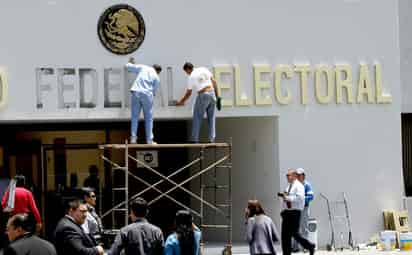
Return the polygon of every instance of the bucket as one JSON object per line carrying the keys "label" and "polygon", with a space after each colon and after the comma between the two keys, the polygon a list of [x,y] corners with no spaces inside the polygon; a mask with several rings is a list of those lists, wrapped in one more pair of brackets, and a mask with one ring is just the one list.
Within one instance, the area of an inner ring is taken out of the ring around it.
{"label": "bucket", "polygon": [[384,231],[380,233],[380,238],[383,250],[388,251],[394,250],[396,246],[396,231]]}
{"label": "bucket", "polygon": [[412,250],[412,232],[409,232],[405,233],[400,233],[399,236],[400,249],[404,251],[407,251]]}
{"label": "bucket", "polygon": [[309,219],[308,220],[307,228],[308,234],[308,239],[311,243],[315,244],[315,248],[319,247],[318,246],[318,227],[317,220],[312,218],[311,218]]}

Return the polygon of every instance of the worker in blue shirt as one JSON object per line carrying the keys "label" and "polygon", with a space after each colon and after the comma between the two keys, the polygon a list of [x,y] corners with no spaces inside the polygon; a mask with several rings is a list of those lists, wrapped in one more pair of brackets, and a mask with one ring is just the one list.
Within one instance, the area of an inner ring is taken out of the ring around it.
{"label": "worker in blue shirt", "polygon": [[[314,198],[314,193],[312,189],[312,185],[306,180],[305,170],[302,168],[297,168],[296,171],[298,175],[298,180],[304,185],[305,197],[305,203],[304,208],[302,211],[300,223],[300,232],[303,237],[307,239],[309,233],[308,229],[309,211],[309,206],[311,202]],[[300,251],[299,246],[299,245],[294,239],[292,247],[293,252],[297,252]]]}
{"label": "worker in blue shirt", "polygon": [[151,67],[146,65],[138,64],[139,65],[134,64],[134,59],[130,57],[129,62],[126,66],[127,71],[136,74],[136,77],[130,89],[131,93],[131,134],[130,143],[137,143],[137,136],[140,111],[143,110],[145,125],[146,142],[149,144],[156,144],[153,140],[153,101],[156,91],[160,84],[160,80],[158,75],[162,70],[161,66],[156,64]]}

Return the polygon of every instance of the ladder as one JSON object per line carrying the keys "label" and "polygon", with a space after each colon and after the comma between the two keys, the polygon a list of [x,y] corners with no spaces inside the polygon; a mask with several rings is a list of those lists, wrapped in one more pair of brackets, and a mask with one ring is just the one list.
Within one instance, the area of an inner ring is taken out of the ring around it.
{"label": "ladder", "polygon": [[[118,198],[121,194],[120,200],[128,200],[129,194],[128,195],[129,183],[129,177],[128,179],[129,171],[129,167],[128,158],[126,157],[124,163],[124,167],[116,164],[112,164],[111,178],[112,190],[112,205],[118,204]],[[112,225],[116,227],[116,221],[118,224],[116,215],[123,214],[124,222],[123,226],[127,225],[129,221],[128,212],[128,207],[129,203],[123,203],[120,207],[115,208],[111,211]],[[120,184],[116,183],[117,178],[116,174],[123,175],[124,184]],[[128,146],[125,146],[125,156],[129,155],[128,154]],[[127,144],[127,141],[124,142]]]}
{"label": "ladder", "polygon": [[[232,151],[232,146],[227,147],[229,158],[224,164],[216,165],[213,169],[211,178],[205,178],[200,175],[200,195],[203,200],[213,201],[213,204],[222,211],[225,213],[221,214],[218,210],[213,210],[215,220],[223,217],[223,223],[216,224],[210,223],[206,220],[205,207],[203,203],[200,204],[200,226],[202,230],[211,229],[218,231],[226,231],[226,238],[228,241],[225,246],[222,254],[231,254],[232,242],[232,176],[232,163],[231,159]],[[214,161],[217,161],[217,150],[214,150]],[[201,148],[200,153],[200,157],[205,158],[204,152]],[[218,173],[224,172],[223,174],[225,178],[219,178]],[[203,168],[203,161],[201,161],[199,165],[199,169]],[[218,195],[222,195],[219,199]],[[209,197],[211,194],[212,198]]]}

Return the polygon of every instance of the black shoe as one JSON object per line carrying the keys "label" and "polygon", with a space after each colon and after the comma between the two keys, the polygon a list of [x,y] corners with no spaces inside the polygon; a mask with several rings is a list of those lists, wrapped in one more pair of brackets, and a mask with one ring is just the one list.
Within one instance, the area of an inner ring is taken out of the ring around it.
{"label": "black shoe", "polygon": [[309,249],[309,253],[310,255],[314,255],[315,253],[315,249],[316,245],[312,244],[312,245]]}

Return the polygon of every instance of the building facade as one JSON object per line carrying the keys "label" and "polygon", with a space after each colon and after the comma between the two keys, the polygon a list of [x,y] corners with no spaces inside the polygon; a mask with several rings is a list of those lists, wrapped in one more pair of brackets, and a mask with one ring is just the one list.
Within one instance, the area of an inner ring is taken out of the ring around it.
{"label": "building facade", "polygon": [[[227,1],[122,1],[138,10],[145,23],[144,39],[139,48],[131,54],[114,54],[104,47],[98,33],[99,19],[106,9],[119,2],[106,0],[90,2],[80,1],[43,0],[24,4],[14,1],[5,1],[0,9],[0,32],[2,36],[0,51],[1,102],[0,119],[3,126],[3,164],[12,174],[19,170],[18,146],[11,152],[9,144],[25,144],[34,140],[42,144],[59,144],[58,138],[65,138],[64,143],[71,144],[115,143],[127,138],[130,114],[128,89],[130,77],[125,74],[123,66],[132,55],[138,63],[163,65],[161,90],[156,99],[155,116],[155,134],[164,142],[183,142],[190,123],[192,102],[181,108],[167,105],[170,99],[177,99],[184,91],[187,81],[181,67],[185,61],[210,68],[217,79],[224,102],[223,110],[218,113],[217,141],[233,141],[233,221],[234,241],[244,241],[243,209],[248,199],[255,198],[261,200],[268,214],[279,223],[280,202],[274,196],[287,185],[285,175],[288,168],[304,167],[314,188],[316,197],[310,214],[318,220],[320,244],[325,244],[330,238],[326,204],[318,194],[322,193],[335,200],[344,191],[348,197],[355,241],[363,242],[383,228],[382,213],[383,209],[400,209],[404,188],[402,165],[401,112],[408,112],[408,64],[402,61],[410,38],[402,27],[409,27],[409,1],[367,0],[258,1],[235,0]],[[78,187],[87,175],[87,165],[96,164],[100,169],[104,168],[97,152],[67,152],[60,160],[53,150],[47,158],[50,170],[41,177],[40,169],[34,169],[32,179],[48,178],[46,190],[56,189],[56,179],[50,176],[56,174],[57,161],[62,160],[65,169],[63,178],[68,181],[71,173],[84,172],[78,176]],[[210,239],[222,239],[220,235],[209,234]],[[119,30],[112,33],[122,37],[126,32]],[[120,26],[112,15],[114,30]],[[108,172],[100,171],[100,178],[107,177]]]}

